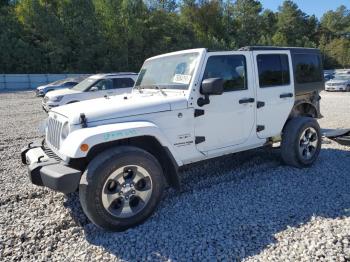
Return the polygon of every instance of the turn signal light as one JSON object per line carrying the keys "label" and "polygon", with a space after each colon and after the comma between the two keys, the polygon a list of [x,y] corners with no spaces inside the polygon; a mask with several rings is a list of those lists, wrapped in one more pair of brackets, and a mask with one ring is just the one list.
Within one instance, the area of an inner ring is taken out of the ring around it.
{"label": "turn signal light", "polygon": [[80,150],[84,152],[88,151],[89,147],[88,144],[83,144],[80,146]]}

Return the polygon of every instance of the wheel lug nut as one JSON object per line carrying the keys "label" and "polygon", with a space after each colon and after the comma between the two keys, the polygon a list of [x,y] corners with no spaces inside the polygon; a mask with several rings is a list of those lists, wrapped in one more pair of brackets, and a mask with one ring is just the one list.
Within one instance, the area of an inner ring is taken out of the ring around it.
{"label": "wheel lug nut", "polygon": [[136,193],[134,189],[132,192],[132,194],[135,194]]}

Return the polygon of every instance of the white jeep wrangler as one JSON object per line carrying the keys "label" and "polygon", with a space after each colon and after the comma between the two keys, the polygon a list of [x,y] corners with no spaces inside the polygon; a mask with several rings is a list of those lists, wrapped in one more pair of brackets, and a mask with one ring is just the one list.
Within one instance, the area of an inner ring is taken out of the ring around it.
{"label": "white jeep wrangler", "polygon": [[142,67],[132,93],[124,96],[107,97],[59,107],[52,109],[47,120],[45,141],[29,144],[21,153],[23,163],[28,165],[31,183],[66,193],[78,191],[84,212],[91,221],[102,228],[115,231],[125,230],[142,222],[151,215],[160,201],[165,185],[179,187],[178,171],[181,166],[215,157],[260,147],[281,141],[282,158],[285,163],[299,168],[310,166],[316,159],[320,151],[321,143],[320,127],[315,119],[321,117],[319,109],[319,91],[325,88],[320,54],[317,49],[258,47],[246,47],[237,51],[213,52],[203,49],[188,50],[161,55],[147,59]]}

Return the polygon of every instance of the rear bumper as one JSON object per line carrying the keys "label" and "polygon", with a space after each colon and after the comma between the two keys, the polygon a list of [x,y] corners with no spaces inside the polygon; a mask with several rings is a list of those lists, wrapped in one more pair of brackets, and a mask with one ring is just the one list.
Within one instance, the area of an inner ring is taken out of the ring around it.
{"label": "rear bumper", "polygon": [[81,171],[76,169],[71,168],[57,158],[51,157],[45,152],[45,148],[43,144],[39,142],[30,143],[30,144],[21,150],[21,158],[23,164],[27,165],[28,169],[28,175],[31,182],[36,185],[40,186],[44,186],[60,192],[67,193],[73,192],[77,190],[79,183],[81,175]]}

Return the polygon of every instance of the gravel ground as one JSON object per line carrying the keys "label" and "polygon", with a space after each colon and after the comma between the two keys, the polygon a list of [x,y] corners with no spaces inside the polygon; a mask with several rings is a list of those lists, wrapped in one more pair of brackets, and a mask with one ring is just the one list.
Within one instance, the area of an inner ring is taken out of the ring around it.
{"label": "gravel ground", "polygon": [[[129,261],[142,260],[171,261],[203,260],[248,261],[350,261],[350,147],[343,147],[325,138],[319,160],[312,168],[301,170],[281,165],[279,150],[255,150],[218,159],[188,169],[182,173],[182,192],[167,190],[159,208],[155,214],[142,225],[122,233],[107,233],[97,228],[88,221],[82,211],[76,194],[65,196],[47,189],[31,185],[26,176],[26,168],[20,164],[19,151],[27,143],[40,137],[37,126],[45,116],[40,107],[40,100],[28,92],[0,93],[0,261],[21,260],[28,261],[69,260],[104,260]],[[350,127],[350,93],[323,93],[322,112],[325,117],[319,122],[323,128]]]}

